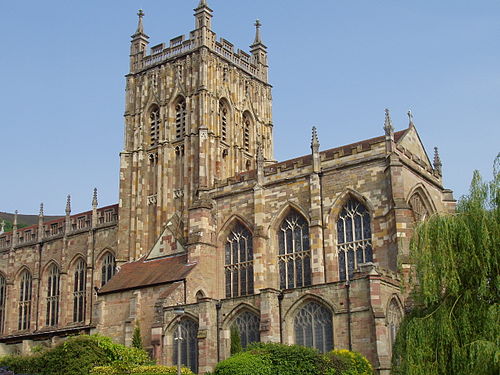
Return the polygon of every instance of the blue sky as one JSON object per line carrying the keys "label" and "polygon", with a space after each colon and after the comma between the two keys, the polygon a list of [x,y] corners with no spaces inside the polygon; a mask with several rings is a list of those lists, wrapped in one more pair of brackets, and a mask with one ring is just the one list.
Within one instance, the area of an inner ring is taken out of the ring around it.
{"label": "blue sky", "polygon": [[[263,39],[269,50],[270,80],[274,87],[275,159],[283,160],[309,153],[311,125],[317,125],[322,150],[383,134],[384,107],[390,108],[395,129],[407,127],[407,109],[413,110],[415,124],[430,155],[435,144],[440,148],[445,186],[455,191],[456,198],[467,192],[473,169],[479,169],[485,178],[490,179],[493,161],[500,147],[500,0],[441,0],[437,1],[367,0],[319,0],[309,1],[255,0],[207,0],[214,11],[213,30],[246,51],[253,40],[255,18],[261,19]],[[128,70],[129,41],[137,22],[137,9],[143,8],[146,14],[144,24],[152,46],[191,31],[194,26],[193,9],[199,0],[41,1],[18,1],[2,3],[2,50],[0,62],[0,137],[2,164],[0,183],[0,211],[37,213],[40,202],[44,202],[47,215],[64,213],[66,195],[71,193],[74,213],[90,209],[93,187],[98,187],[100,206],[117,203],[119,156],[123,141],[124,77]]]}

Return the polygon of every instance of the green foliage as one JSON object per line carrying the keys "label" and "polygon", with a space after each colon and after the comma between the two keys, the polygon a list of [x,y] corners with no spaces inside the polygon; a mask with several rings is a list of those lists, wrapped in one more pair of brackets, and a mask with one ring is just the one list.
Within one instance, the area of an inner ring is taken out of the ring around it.
{"label": "green foliage", "polygon": [[240,352],[221,362],[217,366],[215,370],[215,375],[274,375],[271,361],[268,355],[253,354],[252,352]]}
{"label": "green foliage", "polygon": [[475,171],[469,195],[462,198],[457,206],[456,215],[441,216],[435,215],[417,228],[410,247],[411,262],[415,265],[416,277],[411,283],[417,308],[404,319],[399,331],[393,356],[393,373],[401,375],[441,375],[496,374],[500,373],[500,232],[500,154],[495,161],[494,181],[483,183],[479,174]]}
{"label": "green foliage", "polygon": [[[13,230],[13,223],[9,221],[5,220],[5,223],[4,232],[9,232]],[[20,229],[28,226],[27,224],[19,223],[18,224],[18,229]],[[0,218],[0,224],[2,220]]]}
{"label": "green foliage", "polygon": [[137,321],[135,326],[134,329],[132,340],[132,347],[143,350],[143,346],[139,322]]}
{"label": "green foliage", "polygon": [[17,373],[30,373],[42,375],[87,375],[92,368],[96,366],[117,364],[116,365],[126,369],[130,367],[145,364],[149,360],[146,352],[135,348],[128,348],[122,345],[113,343],[112,340],[106,337],[97,335],[82,335],[69,338],[65,341],[53,348],[32,356],[5,356],[0,359],[0,367],[5,366]]}
{"label": "green foliage", "polygon": [[233,355],[242,351],[241,339],[240,334],[237,327],[233,325],[230,330],[230,351],[231,355]]}
{"label": "green foliage", "polygon": [[324,355],[324,367],[322,373],[326,375],[373,375],[373,369],[369,361],[359,353],[347,350],[332,350]]}
{"label": "green foliage", "polygon": [[[144,366],[134,366],[129,368],[125,370],[118,368],[115,366],[102,366],[94,367],[89,374],[94,375],[177,375],[177,367],[173,366],[159,366],[161,365],[148,366],[142,365]],[[194,375],[190,369],[186,368],[181,368],[181,375]]]}
{"label": "green foliage", "polygon": [[321,355],[315,349],[294,345],[286,345],[274,343],[254,343],[247,348],[247,351],[253,354],[261,356],[267,356],[271,362],[273,374],[278,375],[314,375],[319,374],[319,369],[322,362]]}

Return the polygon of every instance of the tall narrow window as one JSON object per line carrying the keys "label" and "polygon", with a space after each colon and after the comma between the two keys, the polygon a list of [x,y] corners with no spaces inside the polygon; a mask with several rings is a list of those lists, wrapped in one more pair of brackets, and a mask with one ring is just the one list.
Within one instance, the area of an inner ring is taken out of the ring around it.
{"label": "tall narrow window", "polygon": [[85,294],[86,288],[86,264],[81,258],[77,263],[74,275],[73,300],[73,322],[83,322],[85,319],[85,302],[86,298]]}
{"label": "tall narrow window", "polygon": [[31,307],[32,291],[32,278],[30,273],[26,270],[24,270],[21,275],[20,284],[19,305],[19,309],[18,330],[26,330],[30,328]]}
{"label": "tall narrow window", "polygon": [[177,353],[178,347],[178,340],[180,340],[180,349],[181,365],[188,367],[195,373],[197,373],[198,367],[198,347],[197,342],[198,324],[194,321],[190,319],[182,319],[180,323],[181,330],[180,331],[181,337],[177,338],[178,330],[176,327],[173,337],[174,341],[173,360],[174,365],[177,365],[178,357]]}
{"label": "tall narrow window", "polygon": [[110,253],[109,253],[104,257],[101,269],[101,286],[103,286],[113,277],[115,273],[116,267],[115,257]]}
{"label": "tall narrow window", "polygon": [[219,119],[220,125],[221,139],[223,142],[227,142],[227,130],[228,114],[228,110],[227,106],[224,101],[220,101],[219,104]]}
{"label": "tall narrow window", "polygon": [[342,209],[337,222],[338,248],[339,276],[340,280],[344,280],[352,278],[353,273],[359,264],[372,261],[372,243],[371,236],[370,215],[365,206],[355,199],[351,198]]}
{"label": "tall narrow window", "polygon": [[58,267],[54,264],[50,266],[49,270],[47,288],[47,295],[46,318],[46,326],[56,326],[58,323],[59,308],[60,290],[60,273]]}
{"label": "tall narrow window", "polygon": [[259,329],[260,323],[260,319],[258,315],[249,311],[245,311],[236,318],[234,325],[237,329],[240,336],[241,344],[243,348],[246,348],[249,344],[260,341],[260,333]]}
{"label": "tall narrow window", "polygon": [[248,152],[250,151],[250,137],[251,121],[250,117],[248,114],[244,115],[243,124],[243,146],[245,151]]}
{"label": "tall narrow window", "polygon": [[176,119],[175,117],[176,131],[176,139],[180,139],[185,135],[186,129],[186,102],[184,98],[180,98],[182,99],[179,99],[175,107]]}
{"label": "tall narrow window", "polygon": [[4,330],[5,317],[6,309],[6,280],[4,276],[0,274],[0,334],[3,334]]}
{"label": "tall narrow window", "polygon": [[309,229],[308,224],[304,217],[293,210],[283,221],[278,232],[279,252],[278,256],[280,277],[280,288],[285,289],[306,286],[311,284],[311,255],[309,239]]}
{"label": "tall narrow window", "polygon": [[150,116],[150,146],[155,146],[158,144],[160,133],[160,111],[158,107],[154,107],[151,111]]}
{"label": "tall narrow window", "polygon": [[392,348],[396,340],[397,332],[399,328],[402,318],[402,314],[398,304],[393,297],[389,305],[387,317],[387,322],[389,333],[390,348]]}
{"label": "tall narrow window", "polygon": [[225,247],[225,266],[226,288],[226,297],[233,297],[250,294],[254,293],[253,282],[253,239],[251,233],[242,225],[238,223],[232,230],[227,239]]}
{"label": "tall narrow window", "polygon": [[413,194],[409,201],[409,204],[412,210],[413,214],[414,221],[417,222],[417,223],[426,219],[429,217],[429,213],[425,205],[423,200],[420,195],[418,193],[414,194]]}
{"label": "tall narrow window", "polygon": [[310,302],[299,310],[294,320],[295,342],[298,345],[315,348],[323,353],[327,352],[333,348],[333,335],[332,314],[329,309],[315,302]]}

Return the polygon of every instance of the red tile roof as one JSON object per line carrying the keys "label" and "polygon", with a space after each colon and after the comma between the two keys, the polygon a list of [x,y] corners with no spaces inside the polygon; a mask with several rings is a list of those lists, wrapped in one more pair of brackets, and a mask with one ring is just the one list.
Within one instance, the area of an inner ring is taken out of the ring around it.
{"label": "red tile roof", "polygon": [[122,265],[118,273],[114,275],[110,281],[99,290],[98,294],[103,294],[112,293],[125,290],[156,285],[178,281],[184,279],[195,266],[197,264],[187,264],[187,256],[186,254],[152,260],[141,260]]}

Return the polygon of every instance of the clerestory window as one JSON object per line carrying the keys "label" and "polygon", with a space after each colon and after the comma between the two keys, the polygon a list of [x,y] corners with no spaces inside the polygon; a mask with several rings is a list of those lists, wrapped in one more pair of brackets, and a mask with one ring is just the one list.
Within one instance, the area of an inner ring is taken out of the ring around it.
{"label": "clerestory window", "polygon": [[26,330],[30,328],[31,307],[32,293],[32,277],[30,273],[26,270],[21,273],[20,280],[19,303],[19,309],[18,330]]}
{"label": "clerestory window", "polygon": [[103,260],[102,266],[101,269],[101,286],[103,286],[114,276],[116,269],[116,263],[115,258],[111,253],[107,253]]}
{"label": "clerestory window", "polygon": [[85,319],[86,281],[86,264],[81,258],[76,265],[74,276],[73,297],[73,322],[83,322]]}
{"label": "clerestory window", "polygon": [[54,264],[50,266],[49,270],[47,286],[46,316],[46,326],[56,326],[58,323],[59,310],[60,290],[60,275],[59,268]]}

